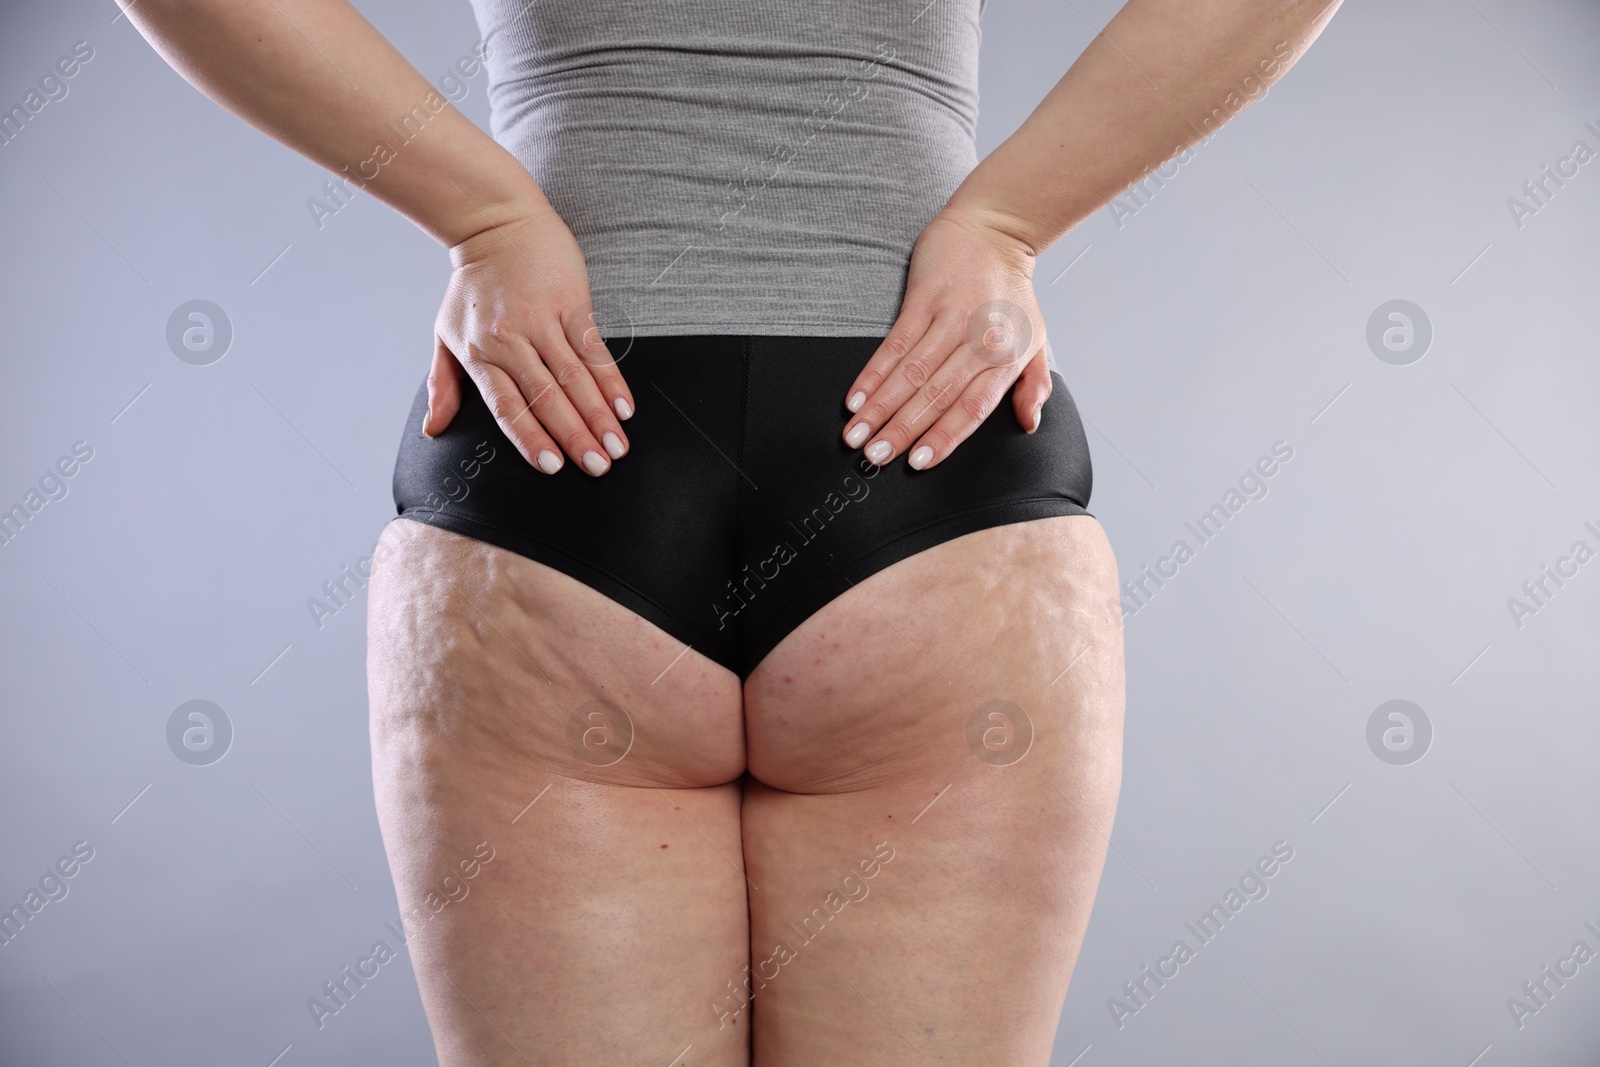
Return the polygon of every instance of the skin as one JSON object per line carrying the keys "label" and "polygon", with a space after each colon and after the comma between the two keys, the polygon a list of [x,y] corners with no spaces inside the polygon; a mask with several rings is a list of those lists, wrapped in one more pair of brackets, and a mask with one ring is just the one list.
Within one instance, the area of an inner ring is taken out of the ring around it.
{"label": "skin", "polygon": [[[511,552],[400,518],[383,531],[369,590],[369,678],[375,798],[423,1001],[443,1066],[617,1062],[792,1067],[822,1063],[1045,1065],[1102,866],[1119,788],[1123,681],[1115,560],[1097,521],[1076,515],[994,527],[945,542],[875,573],[801,623],[741,686],[736,676],[580,582]],[[1148,171],[1209,132],[1283,74],[1330,19],[1338,0],[1130,0],[1018,130],[972,172],[915,243],[901,316],[847,393],[846,439],[876,462],[934,466],[960,444],[1016,382],[1014,416],[1031,432],[1050,388],[1032,270],[1039,253]],[[569,458],[597,478],[627,454],[632,395],[596,332],[582,250],[518,160],[446,105],[362,186],[449,248],[453,271],[436,321],[425,433],[446,428],[469,378],[525,459],[548,472]],[[126,15],[183,77],[253,125],[336,173],[371,157],[389,121],[435,93],[428,83],[344,0],[134,0]],[[483,842],[495,851],[459,895],[439,887]],[[1022,718],[982,718],[998,699],[1022,709],[1032,740],[1013,760]]]}
{"label": "skin", "polygon": [[[573,578],[493,546],[399,518],[383,532],[368,589],[372,757],[377,810],[423,1001],[443,1067],[618,1063],[801,1067],[824,1063],[1045,1065],[1094,898],[1119,792],[1124,669],[1114,559],[1098,522],[1076,515],[991,528],[945,542],[876,573],[824,607],[782,641],[741,687],[737,677]],[[602,695],[617,710],[589,723],[601,738],[633,737],[616,763],[596,767],[571,744],[568,721]],[[429,906],[443,873],[486,840],[496,853],[459,902]],[[1032,741],[1022,745],[1016,723],[984,721],[991,760],[981,759],[968,734],[973,713],[999,698],[1025,710]],[[780,940],[794,951],[788,963],[764,966]],[[743,994],[747,965],[774,977],[751,985]],[[866,875],[879,842],[893,855]]]}

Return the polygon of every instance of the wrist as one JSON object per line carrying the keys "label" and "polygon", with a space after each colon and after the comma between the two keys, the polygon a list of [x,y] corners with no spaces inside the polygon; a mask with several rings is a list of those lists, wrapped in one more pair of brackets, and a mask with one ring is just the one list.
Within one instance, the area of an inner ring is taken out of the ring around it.
{"label": "wrist", "polygon": [[510,153],[496,147],[496,152],[475,165],[470,178],[448,181],[442,200],[454,209],[435,229],[435,236],[454,256],[456,248],[484,234],[525,219],[537,218],[555,211],[530,174]]}
{"label": "wrist", "polygon": [[499,244],[502,236],[529,224],[536,224],[556,214],[553,207],[540,195],[536,198],[529,198],[490,205],[474,212],[472,219],[463,219],[455,231],[442,239],[448,251],[453,268],[457,268],[481,255],[484,250]]}
{"label": "wrist", "polygon": [[1004,258],[1013,261],[1031,275],[1034,263],[1041,250],[1030,237],[1028,230],[1007,213],[981,205],[951,201],[935,218],[954,225],[994,246]]}

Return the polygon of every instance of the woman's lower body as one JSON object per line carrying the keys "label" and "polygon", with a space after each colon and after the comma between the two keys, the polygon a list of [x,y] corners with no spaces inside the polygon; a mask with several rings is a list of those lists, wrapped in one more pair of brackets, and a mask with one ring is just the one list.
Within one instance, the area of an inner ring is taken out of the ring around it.
{"label": "woman's lower body", "polygon": [[369,649],[374,777],[380,819],[418,980],[442,1064],[760,1064],[1045,1064],[1105,856],[1120,779],[1122,652],[1114,560],[1100,526],[1087,512],[1089,461],[1075,407],[1059,378],[1034,436],[1017,428],[1008,399],[943,463],[928,471],[872,467],[842,443],[843,396],[877,339],[709,336],[611,342],[640,407],[628,425],[631,453],[596,480],[568,465],[554,477],[529,469],[467,386],[459,416],[438,439],[421,439],[414,408],[395,476],[402,516],[383,533],[371,583]]}

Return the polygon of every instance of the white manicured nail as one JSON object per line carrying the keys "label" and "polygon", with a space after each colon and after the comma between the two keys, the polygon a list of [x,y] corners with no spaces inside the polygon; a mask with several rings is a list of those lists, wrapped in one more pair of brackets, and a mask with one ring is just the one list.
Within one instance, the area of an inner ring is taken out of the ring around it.
{"label": "white manicured nail", "polygon": [[868,448],[865,454],[869,460],[875,463],[882,463],[888,459],[892,451],[892,445],[886,441],[878,441]]}
{"label": "white manicured nail", "polygon": [[859,447],[866,439],[870,432],[870,426],[864,422],[859,422],[850,429],[845,438],[847,444],[852,448]]}
{"label": "white manicured nail", "polygon": [[614,401],[614,407],[620,420],[626,420],[630,418],[632,414],[632,409],[624,398],[618,396]]}
{"label": "white manicured nail", "polygon": [[847,402],[847,409],[852,412],[857,412],[866,401],[866,394],[862,391],[858,391],[851,395]]}
{"label": "white manicured nail", "polygon": [[560,457],[555,453],[549,450],[541,450],[536,457],[536,461],[541,470],[548,474],[553,474],[560,469],[562,463]]}
{"label": "white manicured nail", "polygon": [[602,444],[612,459],[620,459],[624,453],[624,449],[620,440],[614,432],[607,431],[602,438]]}
{"label": "white manicured nail", "polygon": [[606,460],[597,452],[591,450],[584,453],[582,459],[585,469],[592,475],[599,475],[605,472],[608,465]]}
{"label": "white manicured nail", "polygon": [[913,451],[908,461],[913,469],[922,469],[931,461],[933,454],[931,447],[924,445]]}

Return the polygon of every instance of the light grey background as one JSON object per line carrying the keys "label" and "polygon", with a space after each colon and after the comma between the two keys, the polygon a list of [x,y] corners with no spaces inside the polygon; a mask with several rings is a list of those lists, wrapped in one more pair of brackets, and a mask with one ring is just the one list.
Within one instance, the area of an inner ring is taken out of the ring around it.
{"label": "light grey background", "polygon": [[[1103,210],[1043,256],[1036,277],[1058,361],[1089,426],[1097,477],[1093,502],[1127,577],[1137,577],[1279,439],[1294,458],[1127,623],[1128,705],[1124,788],[1111,853],[1057,1038],[1056,1065],[1591,1065],[1600,1053],[1600,964],[1590,963],[1519,1029],[1506,1002],[1600,923],[1595,645],[1600,561],[1590,561],[1519,629],[1506,601],[1600,523],[1594,306],[1600,162],[1591,162],[1519,229],[1505,202],[1600,123],[1600,9],[1580,0],[1416,0],[1346,6],[1305,59],[1121,225]],[[319,1033],[305,1001],[399,918],[370,798],[361,599],[316,627],[305,601],[369,550],[392,509],[388,487],[401,422],[425,368],[448,263],[442,249],[378,202],[362,195],[318,230],[306,206],[327,175],[210,102],[172,72],[112,6],[71,0],[0,15],[0,103],[9,106],[78,39],[96,55],[0,157],[5,416],[0,419],[0,506],[10,507],[79,439],[95,455],[0,553],[5,723],[0,756],[0,904],[9,906],[79,839],[96,855],[0,955],[0,1064],[434,1064],[408,957],[390,965]],[[996,1],[984,13],[982,152],[1011,132],[1118,5]],[[1159,956],[1279,839],[1295,857],[1135,1015],[1115,1024],[1107,1002]],[[359,8],[433,80],[477,41],[468,5],[365,0]],[[199,297],[223,306],[237,331],[225,359],[204,368],[179,362],[164,340],[172,309]],[[192,698],[224,707],[237,733],[221,763],[190,767],[167,749],[167,718]],[[1406,767],[1380,762],[1365,740],[1372,710],[1395,697],[1417,702],[1435,729],[1427,757]],[[1408,367],[1380,362],[1364,339],[1372,310],[1399,297],[1421,305],[1435,330],[1431,350]],[[458,106],[487,128],[482,75]]]}

